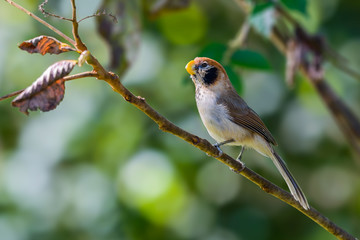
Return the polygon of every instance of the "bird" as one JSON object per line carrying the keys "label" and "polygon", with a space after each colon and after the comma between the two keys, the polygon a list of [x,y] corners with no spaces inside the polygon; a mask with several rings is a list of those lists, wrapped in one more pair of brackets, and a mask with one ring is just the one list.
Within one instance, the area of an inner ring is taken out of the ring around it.
{"label": "bird", "polygon": [[310,209],[307,198],[294,178],[283,160],[273,147],[278,145],[274,138],[257,113],[247,105],[247,104],[238,94],[230,81],[226,71],[220,63],[212,59],[205,57],[196,57],[195,59],[188,62],[185,68],[193,82],[195,86],[195,95],[196,103],[200,117],[209,134],[217,143],[213,145],[218,149],[220,154],[223,154],[219,146],[228,145],[241,146],[241,150],[239,155],[236,160],[243,164],[241,160],[244,148],[251,148],[263,155],[271,159],[289,187],[291,193],[297,202],[306,210]]}

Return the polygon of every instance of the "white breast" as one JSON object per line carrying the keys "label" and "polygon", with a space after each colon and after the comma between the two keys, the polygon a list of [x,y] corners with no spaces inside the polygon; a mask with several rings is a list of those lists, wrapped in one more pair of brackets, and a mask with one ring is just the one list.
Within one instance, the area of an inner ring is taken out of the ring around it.
{"label": "white breast", "polygon": [[210,135],[213,138],[219,143],[227,140],[234,139],[235,141],[232,145],[246,145],[246,140],[249,136],[249,132],[238,125],[229,120],[228,110],[225,105],[217,104],[216,100],[217,98],[213,91],[203,88],[197,89],[196,100],[198,109],[201,119]]}

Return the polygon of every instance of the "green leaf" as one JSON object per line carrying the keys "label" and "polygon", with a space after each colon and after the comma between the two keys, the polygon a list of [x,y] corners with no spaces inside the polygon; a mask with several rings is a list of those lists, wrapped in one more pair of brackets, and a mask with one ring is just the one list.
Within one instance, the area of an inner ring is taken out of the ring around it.
{"label": "green leaf", "polygon": [[221,62],[225,52],[227,48],[226,45],[219,43],[212,43],[207,45],[200,51],[200,52],[198,56],[211,58],[219,62]]}
{"label": "green leaf", "polygon": [[254,69],[267,70],[271,68],[269,63],[266,58],[257,52],[249,50],[237,50],[232,56],[231,58],[231,62],[236,65],[248,68]]}
{"label": "green leaf", "polygon": [[281,0],[281,3],[287,7],[288,9],[297,11],[305,15],[307,15],[307,10],[306,12],[307,6],[307,0]]}
{"label": "green leaf", "polygon": [[270,9],[268,8],[273,8],[275,4],[270,1],[269,1],[265,3],[261,3],[255,4],[255,6],[252,11],[251,15],[255,15],[264,11],[265,10]]}
{"label": "green leaf", "polygon": [[195,43],[200,41],[205,35],[207,31],[207,22],[206,17],[203,13],[198,5],[194,3],[189,6],[191,7],[173,12],[169,12],[165,13],[158,18],[158,22],[161,31],[168,40],[174,44],[181,45],[186,45]]}
{"label": "green leaf", "polygon": [[262,4],[259,4],[254,7],[249,20],[250,24],[254,27],[255,30],[261,34],[266,37],[269,37],[271,32],[272,28],[276,22],[276,18],[275,13],[274,4],[270,2]]}
{"label": "green leaf", "polygon": [[224,66],[225,71],[226,71],[229,78],[236,91],[240,94],[242,93],[243,89],[243,87],[241,75],[235,72],[231,66]]}

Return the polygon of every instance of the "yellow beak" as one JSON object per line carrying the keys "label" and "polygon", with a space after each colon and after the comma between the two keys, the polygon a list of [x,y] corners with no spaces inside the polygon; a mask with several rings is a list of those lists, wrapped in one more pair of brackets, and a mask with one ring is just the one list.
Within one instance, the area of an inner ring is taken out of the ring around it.
{"label": "yellow beak", "polygon": [[195,74],[194,68],[195,62],[194,60],[190,60],[192,61],[188,62],[185,68],[188,73],[192,75],[196,75]]}

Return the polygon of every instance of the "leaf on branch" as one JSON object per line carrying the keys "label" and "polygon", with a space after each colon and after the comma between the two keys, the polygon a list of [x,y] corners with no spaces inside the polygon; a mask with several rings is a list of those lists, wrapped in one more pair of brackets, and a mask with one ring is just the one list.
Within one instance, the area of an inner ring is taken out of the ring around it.
{"label": "leaf on branch", "polygon": [[53,37],[41,35],[41,36],[22,42],[19,46],[19,48],[26,51],[30,53],[39,53],[43,55],[47,53],[52,54],[59,54],[64,52],[73,51],[77,51],[74,49],[69,45],[65,43],[63,43]]}
{"label": "leaf on branch", "polygon": [[268,38],[270,36],[272,29],[276,22],[275,8],[273,3],[270,2],[262,4],[259,4],[254,7],[252,12],[250,16],[249,22],[255,29],[258,32],[264,36]]}
{"label": "leaf on branch", "polygon": [[253,69],[266,70],[270,69],[270,65],[266,58],[264,56],[257,52],[249,50],[239,50],[235,51],[231,58],[231,62],[236,65],[244,67]]}
{"label": "leaf on branch", "polygon": [[281,0],[280,2],[288,8],[288,9],[297,11],[305,15],[307,14],[307,0]]}
{"label": "leaf on branch", "polygon": [[65,87],[63,78],[71,72],[77,62],[73,60],[63,60],[65,61],[60,61],[50,66],[33,84],[28,87],[19,95],[12,101],[12,106],[19,107],[19,110],[27,115],[28,115],[28,110],[35,111],[38,109],[45,112],[55,109],[62,100],[64,96]]}

